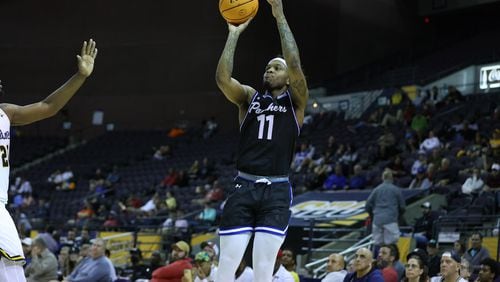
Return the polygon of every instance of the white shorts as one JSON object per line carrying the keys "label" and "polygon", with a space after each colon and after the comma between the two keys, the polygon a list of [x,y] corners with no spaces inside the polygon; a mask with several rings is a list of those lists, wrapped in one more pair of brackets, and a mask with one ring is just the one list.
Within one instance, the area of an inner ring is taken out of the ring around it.
{"label": "white shorts", "polygon": [[11,261],[16,262],[24,263],[24,256],[21,243],[16,227],[12,218],[6,208],[4,204],[0,204],[0,257],[3,259],[7,259]]}

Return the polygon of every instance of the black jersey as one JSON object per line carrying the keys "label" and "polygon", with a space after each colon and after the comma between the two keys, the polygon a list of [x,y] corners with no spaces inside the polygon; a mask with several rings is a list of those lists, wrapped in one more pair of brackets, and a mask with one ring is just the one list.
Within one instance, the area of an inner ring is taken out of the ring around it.
{"label": "black jersey", "polygon": [[286,91],[275,99],[268,93],[255,93],[249,106],[245,117],[240,127],[240,137],[237,162],[237,169],[243,172],[256,175],[271,176],[288,175],[295,148],[295,142],[300,132],[300,128],[297,121],[290,93]]}

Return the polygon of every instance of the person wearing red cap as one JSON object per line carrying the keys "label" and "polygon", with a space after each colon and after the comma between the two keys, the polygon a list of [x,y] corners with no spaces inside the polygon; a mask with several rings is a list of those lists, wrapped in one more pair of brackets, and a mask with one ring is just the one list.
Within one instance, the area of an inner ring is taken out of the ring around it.
{"label": "person wearing red cap", "polygon": [[184,270],[188,269],[192,269],[191,261],[189,257],[190,247],[185,241],[179,241],[172,245],[171,260],[170,264],[164,266],[157,269],[153,272],[151,282],[181,282],[184,275]]}
{"label": "person wearing red cap", "polygon": [[294,278],[290,272],[286,270],[286,269],[281,263],[281,259],[283,254],[281,249],[280,251],[279,249],[278,254],[275,263],[274,267],[273,276],[272,282],[295,282]]}

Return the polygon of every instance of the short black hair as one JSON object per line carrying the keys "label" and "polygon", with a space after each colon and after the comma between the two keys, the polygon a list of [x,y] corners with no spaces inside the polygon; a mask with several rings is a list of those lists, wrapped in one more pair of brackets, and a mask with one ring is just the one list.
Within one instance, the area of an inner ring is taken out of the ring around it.
{"label": "short black hair", "polygon": [[480,260],[480,264],[485,266],[489,266],[491,272],[494,273],[494,277],[497,277],[500,272],[499,268],[499,264],[494,259],[490,258],[486,258],[481,261]]}

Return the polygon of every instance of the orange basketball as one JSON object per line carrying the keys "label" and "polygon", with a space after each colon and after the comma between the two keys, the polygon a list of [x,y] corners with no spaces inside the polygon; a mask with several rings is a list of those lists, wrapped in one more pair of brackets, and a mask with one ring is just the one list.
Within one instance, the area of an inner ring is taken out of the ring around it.
{"label": "orange basketball", "polygon": [[219,10],[224,19],[228,22],[232,24],[237,25],[245,22],[250,18],[255,16],[258,10],[259,5],[258,0],[219,0]]}

